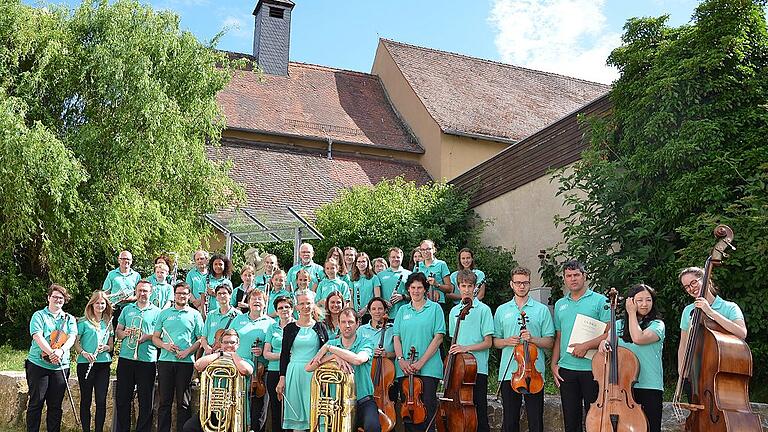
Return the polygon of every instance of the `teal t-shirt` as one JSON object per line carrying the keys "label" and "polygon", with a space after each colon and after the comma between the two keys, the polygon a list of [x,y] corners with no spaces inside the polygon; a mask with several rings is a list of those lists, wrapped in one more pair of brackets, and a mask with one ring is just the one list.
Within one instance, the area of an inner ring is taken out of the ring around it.
{"label": "teal t-shirt", "polygon": [[[153,334],[156,322],[161,311],[156,305],[148,304],[144,309],[140,309],[134,302],[125,306],[122,310],[118,320],[118,324],[122,324],[124,328],[128,328],[140,326],[142,333],[147,334]],[[127,338],[122,341],[119,357],[133,360],[135,351],[138,355],[136,360],[144,362],[155,362],[157,358],[157,349],[150,338],[140,344],[137,350],[132,349],[127,345]]]}
{"label": "teal t-shirt", "polygon": [[196,299],[200,298],[200,293],[204,292],[206,287],[208,273],[201,273],[198,268],[193,268],[188,272],[186,276],[185,281],[189,286],[191,291],[192,296]]}
{"label": "teal t-shirt", "polygon": [[[212,276],[208,279],[206,281],[210,288],[215,292],[217,287],[222,284],[225,283],[229,284],[230,287],[232,287],[232,282],[228,278],[224,276],[217,278]],[[215,296],[208,295],[207,310],[212,311],[218,308],[218,302]],[[199,298],[200,294],[205,293],[205,289],[199,293],[194,297]]]}
{"label": "teal t-shirt", "polygon": [[371,377],[371,367],[374,347],[369,340],[362,338],[358,336],[349,348],[343,346],[341,338],[328,341],[328,345],[342,348],[357,354],[364,352],[368,354],[368,361],[359,365],[353,365],[354,376],[356,395],[357,400],[373,395],[373,385]]}
{"label": "teal t-shirt", "polygon": [[[266,339],[265,343],[270,343],[272,353],[278,354],[281,353],[283,337],[283,329],[280,325],[279,321],[274,321],[269,327],[266,332]],[[267,370],[270,371],[279,371],[279,367],[280,359],[276,360],[269,360]]]}
{"label": "teal t-shirt", "polygon": [[215,342],[215,334],[217,330],[226,328],[229,323],[229,328],[233,328],[234,319],[242,313],[237,308],[231,307],[227,312],[222,313],[219,308],[209,311],[204,323],[204,328],[203,333],[209,345],[213,346]]}
{"label": "teal t-shirt", "polygon": [[665,326],[663,321],[657,319],[651,322],[647,328],[651,330],[660,337],[658,341],[648,344],[641,345],[633,343],[626,343],[621,337],[624,330],[623,318],[616,321],[616,330],[619,337],[618,342],[619,346],[627,348],[635,354],[639,362],[640,368],[635,388],[659,390],[663,390],[663,380],[662,357],[663,344],[665,337]]}
{"label": "teal t-shirt", "polygon": [[300,263],[295,265],[289,269],[286,278],[286,284],[291,287],[294,292],[297,288],[296,283],[296,276],[298,271],[304,269],[309,273],[310,279],[309,288],[311,289],[314,285],[324,278],[324,271],[322,266],[313,262],[309,262],[311,263],[305,266]]}
{"label": "teal t-shirt", "polygon": [[[168,308],[160,312],[155,325],[154,331],[159,333],[163,342],[172,342],[182,350],[185,350],[195,343],[203,334],[204,324],[201,314],[196,310],[187,305],[182,310],[175,307]],[[188,356],[180,359],[173,353],[162,348],[161,351],[159,361],[177,362],[186,363],[194,363],[194,352],[190,353]],[[167,334],[163,332],[164,328]],[[167,339],[169,335],[171,340]]]}
{"label": "teal t-shirt", "polygon": [[254,279],[254,287],[261,290],[262,291],[266,291],[266,287],[267,285],[271,280],[272,275],[267,274],[265,273],[261,273],[263,274],[256,275]]}
{"label": "teal t-shirt", "polygon": [[324,300],[334,291],[339,291],[346,302],[351,299],[349,285],[338,277],[334,279],[324,279],[320,281],[317,288],[315,302],[323,304]]}
{"label": "teal t-shirt", "polygon": [[[477,288],[485,282],[485,273],[478,269],[473,269],[472,271],[476,276],[476,284],[475,295],[477,295]],[[460,294],[458,281],[457,277],[458,275],[458,271],[454,271],[456,272],[451,273],[450,278],[451,285],[453,286],[453,294]],[[453,301],[456,304],[460,303],[459,299]]]}
{"label": "teal t-shirt", "polygon": [[171,306],[171,302],[173,298],[173,290],[172,286],[164,281],[158,283],[153,274],[153,281],[155,282],[150,281],[152,284],[152,291],[150,297],[150,303],[151,303],[157,306],[161,309],[167,308]]}
{"label": "teal t-shirt", "polygon": [[[744,320],[743,314],[739,306],[733,302],[723,300],[720,296],[716,296],[710,307],[715,311],[732,321],[740,320]],[[691,317],[694,308],[694,304],[692,303],[685,307],[681,317],[680,328],[683,331],[688,331],[690,327]]]}
{"label": "teal t-shirt", "polygon": [[368,302],[374,297],[374,288],[382,286],[378,275],[373,275],[370,279],[363,275],[360,275],[360,278],[356,281],[352,281],[351,294],[352,307],[357,311],[367,306]]}
{"label": "teal t-shirt", "polygon": [[[56,318],[46,306],[45,308],[37,311],[31,317],[29,328],[30,336],[39,333],[50,343],[50,336],[53,331],[58,329],[66,333],[68,337],[75,338],[77,335],[77,323],[75,318],[70,314],[60,311]],[[30,350],[27,357],[30,362],[40,367],[52,370],[65,369],[69,366],[70,360],[70,354],[69,350],[64,352],[60,364],[49,363],[42,358],[43,351],[36,342],[32,339]]]}
{"label": "teal t-shirt", "polygon": [[[469,313],[462,322],[459,331],[457,341],[457,345],[467,346],[483,342],[485,336],[494,335],[494,322],[490,307],[476,298],[473,301],[473,306]],[[487,375],[488,371],[489,347],[483,350],[470,352],[475,356],[477,363],[477,373]],[[449,334],[454,335],[456,328],[456,321],[460,311],[462,310],[463,305],[460,304],[453,307],[449,313],[448,317],[449,321]]]}
{"label": "teal t-shirt", "polygon": [[[412,272],[402,267],[399,270],[395,271],[390,268],[387,269],[378,274],[381,285],[381,292],[384,299],[389,302],[389,301],[394,292],[404,295],[408,294],[405,288],[405,283]],[[395,317],[399,308],[408,303],[407,300],[404,299],[392,305],[389,311],[389,317]]]}
{"label": "teal t-shirt", "polygon": [[[77,331],[81,349],[88,353],[93,354],[100,345],[106,345],[113,334],[113,332],[109,321],[103,319],[96,324],[92,323],[87,318],[83,317],[78,320],[77,327]],[[111,362],[111,356],[109,352],[101,352],[96,356],[95,363],[107,363]],[[80,353],[76,360],[79,363],[88,363],[88,360]]]}
{"label": "teal t-shirt", "polygon": [[122,292],[127,296],[133,295],[136,284],[137,285],[141,278],[140,274],[133,269],[129,269],[128,274],[122,274],[118,268],[117,268],[110,271],[102,285],[102,289],[106,294],[111,295]]}
{"label": "teal t-shirt", "polygon": [[[373,328],[370,323],[358,327],[357,331],[357,335],[362,338],[370,341],[373,345],[374,349],[378,347],[381,340],[381,329]],[[384,334],[384,343],[383,347],[386,352],[394,352],[394,346],[393,341],[394,337],[392,327],[388,326]]]}
{"label": "teal t-shirt", "polygon": [[[254,360],[251,350],[254,344],[258,339],[258,346],[263,347],[267,338],[267,333],[270,327],[276,321],[264,313],[255,319],[251,319],[250,314],[243,314],[235,318],[231,327],[237,331],[240,337],[239,347],[237,353],[243,358]],[[267,360],[262,356],[256,357],[255,361],[267,364]]]}
{"label": "teal t-shirt", "polygon": [[572,300],[570,291],[565,297],[558,300],[555,305],[554,316],[554,322],[555,330],[561,332],[560,347],[560,358],[558,362],[559,366],[567,369],[581,371],[588,371],[592,370],[590,358],[577,358],[567,352],[568,344],[576,317],[579,313],[606,323],[610,320],[610,310],[605,308],[607,298],[603,295],[587,289],[583,295],[576,301]]}
{"label": "teal t-shirt", "polygon": [[[522,308],[526,315],[526,326],[532,337],[554,337],[555,331],[552,316],[547,306],[529,297]],[[495,338],[506,338],[520,335],[521,327],[519,318],[521,312],[513,298],[512,300],[498,307],[494,316]],[[499,367],[499,381],[509,381],[517,369],[517,363],[513,360],[510,364],[510,359],[514,352],[514,346],[507,346],[502,349],[502,354]],[[539,349],[535,366],[545,379],[545,354]]]}
{"label": "teal t-shirt", "polygon": [[[450,271],[447,265],[444,261],[435,258],[430,265],[427,267],[424,261],[419,262],[417,269],[413,272],[422,272],[427,278],[432,274],[438,284],[442,284],[445,276],[450,276]],[[439,293],[439,303],[445,303],[445,293],[441,290],[435,287],[426,287],[428,292],[435,290]]]}
{"label": "teal t-shirt", "polygon": [[[403,356],[407,358],[411,347],[415,347],[417,355],[416,360],[420,359],[433,339],[435,335],[439,333],[445,335],[446,329],[443,312],[439,304],[427,299],[421,310],[416,310],[411,303],[400,308],[394,322],[392,334],[400,339],[403,352]],[[426,363],[420,371],[420,375],[441,378],[443,374],[443,363],[438,349]],[[395,362],[397,378],[406,376],[399,367],[398,362]]]}
{"label": "teal t-shirt", "polygon": [[295,310],[295,305],[296,303],[295,298],[292,292],[285,289],[280,289],[282,290],[270,292],[266,307],[267,309],[267,315],[272,316],[276,316],[276,309],[274,303],[275,300],[280,297],[285,297],[290,298],[294,306],[294,317],[297,317],[297,313]]}

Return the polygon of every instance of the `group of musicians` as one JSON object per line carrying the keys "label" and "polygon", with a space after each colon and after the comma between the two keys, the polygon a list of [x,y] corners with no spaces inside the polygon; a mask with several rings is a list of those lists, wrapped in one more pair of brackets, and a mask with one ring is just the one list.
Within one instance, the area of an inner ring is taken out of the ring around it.
{"label": "group of musicians", "polygon": [[[154,390],[158,387],[157,431],[171,431],[172,405],[175,399],[177,431],[201,430],[199,417],[190,415],[191,389],[197,375],[221,355],[232,359],[239,373],[249,378],[248,430],[265,431],[268,410],[271,414],[271,431],[308,430],[314,410],[310,400],[311,372],[330,360],[354,377],[357,402],[355,423],[367,432],[381,430],[370,367],[375,357],[393,360],[398,382],[420,378],[420,397],[427,415],[402,417],[408,431],[433,429],[441,401],[437,396],[447,356],[470,352],[478,363],[472,398],[479,432],[488,431],[487,390],[489,350],[492,346],[502,351],[498,374],[503,407],[503,431],[517,431],[524,399],[529,431],[544,431],[544,391],[520,391],[511,384],[518,367],[515,348],[525,344],[552,351],[551,378],[560,391],[565,431],[582,431],[583,415],[599,395],[588,352],[610,350],[609,332],[584,342],[568,344],[579,314],[607,323],[606,297],[588,288],[585,267],[575,260],[564,263],[564,296],[554,304],[554,317],[547,306],[530,297],[531,273],[527,268],[514,268],[510,278],[510,299],[494,312],[481,301],[485,293],[485,275],[475,267],[472,250],[460,250],[457,271],[451,274],[446,263],[436,258],[434,242],[425,239],[412,253],[412,271],[403,267],[403,250],[392,247],[386,256],[390,266],[377,272],[369,256],[352,248],[332,248],[323,266],[315,263],[312,244],[300,245],[300,262],[284,273],[273,254],[266,257],[264,272],[257,275],[253,266],[245,265],[241,272],[242,286],[232,289],[230,259],[198,250],[194,255],[195,266],[182,281],[169,280],[170,259],[163,256],[156,258],[153,276],[143,279],[131,268],[132,256],[127,250],[119,253],[119,266],[108,274],[102,290],[94,291],[79,320],[62,310],[69,297],[67,289],[54,283],[48,290],[48,305],[31,316],[30,333],[33,339],[25,367],[29,391],[27,431],[39,431],[43,406],[47,405],[47,431],[59,431],[69,372],[70,348],[75,348],[81,399],[79,413],[83,431],[91,431],[91,399],[95,396],[94,431],[103,432],[114,341],[121,340],[117,363],[116,396],[113,431],[128,432],[135,390],[138,403],[135,431],[152,430]],[[623,316],[616,322],[618,345],[630,349],[640,361],[640,372],[632,392],[647,418],[649,431],[660,432],[663,385],[661,357],[666,328],[657,310],[655,289],[640,283],[627,290]],[[685,351],[692,309],[697,308],[732,334],[744,340],[748,332],[739,306],[718,296],[714,288],[699,297],[704,271],[693,266],[680,272],[680,284],[696,300],[682,311],[680,353]],[[545,375],[544,354],[537,355],[535,370]],[[457,316],[469,306],[469,312],[456,335]],[[456,337],[448,350],[440,352],[446,335]],[[394,385],[389,399],[400,400],[400,385]]]}

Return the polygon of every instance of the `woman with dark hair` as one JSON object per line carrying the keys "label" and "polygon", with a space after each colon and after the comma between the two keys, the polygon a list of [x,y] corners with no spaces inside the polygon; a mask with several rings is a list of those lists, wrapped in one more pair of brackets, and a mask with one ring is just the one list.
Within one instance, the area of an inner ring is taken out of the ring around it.
{"label": "woman with dark hair", "polygon": [[293,317],[293,302],[290,296],[280,296],[275,299],[273,303],[274,310],[276,310],[279,318],[271,325],[267,331],[263,355],[268,361],[266,376],[266,385],[270,395],[271,429],[274,432],[282,432],[282,413],[283,407],[278,399],[276,390],[280,375],[279,371],[284,327],[288,324],[295,321]]}
{"label": "woman with dark hair", "polygon": [[471,270],[476,276],[475,297],[479,300],[484,299],[486,287],[485,281],[486,277],[483,271],[476,268],[476,265],[473,251],[469,248],[463,248],[458,252],[457,263],[457,270],[450,275],[450,280],[454,289],[452,293],[445,295],[457,304],[461,301],[461,295],[459,289],[459,284],[457,278],[459,271],[464,270]]}
{"label": "woman with dark hair", "polygon": [[370,341],[375,349],[374,356],[385,356],[392,359],[395,357],[394,352],[392,328],[388,327],[384,335],[384,345],[380,350],[378,346],[381,339],[381,333],[383,325],[387,323],[387,314],[389,307],[386,301],[380,297],[375,297],[367,303],[367,308],[371,315],[371,321],[367,324],[360,326],[357,331],[358,335]]}
{"label": "woman with dark hair", "polygon": [[209,259],[208,270],[206,281],[206,294],[208,298],[207,305],[207,310],[213,310],[217,308],[216,293],[216,287],[224,283],[228,283],[232,287],[232,283],[230,279],[232,272],[232,265],[230,259],[224,255],[216,254]]}
{"label": "woman with dark hair", "polygon": [[[355,266],[352,272],[351,299],[351,306],[357,313],[358,317],[362,317],[368,314],[367,305],[372,298],[381,296],[381,283],[379,277],[374,274],[372,264],[369,255],[363,251],[357,254]],[[367,322],[368,318],[362,321]]]}
{"label": "woman with dark hair", "polygon": [[339,291],[334,291],[324,299],[324,305],[325,316],[324,320],[325,324],[328,329],[328,333],[329,339],[335,339],[339,337],[340,333],[340,313],[344,306],[344,299],[342,295]]}
{"label": "woman with dark hair", "polygon": [[412,250],[410,256],[409,266],[408,266],[411,271],[416,272],[418,268],[419,263],[423,261],[423,257],[421,253],[420,246],[418,246]]}
{"label": "woman with dark hair", "polygon": [[[636,284],[630,288],[626,294],[625,311],[622,318],[616,321],[616,332],[619,337],[618,346],[626,348],[633,352],[638,359],[640,368],[637,380],[633,387],[633,397],[640,404],[647,419],[650,432],[660,432],[661,428],[663,393],[662,349],[665,336],[665,326],[657,311],[655,290],[650,286],[643,284]],[[599,350],[604,353],[610,346],[607,340],[600,344]]]}

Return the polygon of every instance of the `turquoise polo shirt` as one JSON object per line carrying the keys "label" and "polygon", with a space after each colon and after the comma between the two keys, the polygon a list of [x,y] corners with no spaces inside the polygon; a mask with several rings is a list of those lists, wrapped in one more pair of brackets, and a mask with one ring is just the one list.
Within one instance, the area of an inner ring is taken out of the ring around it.
{"label": "turquoise polo shirt", "polygon": [[[739,306],[733,302],[723,300],[720,296],[716,296],[710,307],[715,311],[719,313],[731,321],[744,320],[743,314]],[[683,331],[689,331],[692,313],[695,305],[692,303],[685,307],[681,317],[680,328]]]}
{"label": "turquoise polo shirt", "polygon": [[[227,277],[223,276],[219,278],[210,277],[210,278],[207,282],[211,289],[215,292],[217,287],[225,282],[229,284],[230,287],[232,287],[232,282]],[[212,296],[208,295],[207,308],[208,312],[218,308],[218,302],[216,296]],[[199,299],[199,294],[198,296],[194,296]],[[202,293],[206,291],[201,291]]]}
{"label": "turquoise polo shirt", "polygon": [[[402,267],[397,271],[388,268],[377,275],[380,279],[382,296],[387,302],[395,292],[404,295],[408,295],[407,291],[405,288],[405,283],[412,272]],[[392,305],[389,311],[389,316],[392,317],[396,316],[397,312],[407,301],[404,299]]]}
{"label": "turquoise polo shirt", "polygon": [[[141,332],[147,334],[153,334],[158,317],[161,311],[158,307],[150,303],[144,309],[140,309],[136,303],[130,303],[123,308],[118,319],[118,324],[122,324],[124,328],[134,327],[141,323]],[[153,343],[151,338],[139,344],[137,352],[137,360],[144,362],[155,362],[157,358],[157,348]],[[128,347],[124,338],[120,350],[119,357],[125,358],[130,360],[134,360],[134,350]]]}
{"label": "turquoise polo shirt", "polygon": [[200,293],[204,292],[206,287],[208,273],[201,273],[198,268],[193,268],[188,272],[186,276],[185,281],[189,286],[191,291],[192,296],[196,299],[200,298]]}
{"label": "turquoise polo shirt", "polygon": [[[450,278],[451,285],[453,286],[453,294],[460,294],[458,281],[457,276],[458,278],[458,271],[454,271],[456,272],[451,273]],[[476,276],[476,289],[485,282],[485,273],[478,269],[473,269],[472,271]],[[456,304],[460,303],[460,300],[454,300],[455,305]]]}
{"label": "turquoise polo shirt", "polygon": [[296,301],[293,292],[289,291],[285,289],[282,289],[278,291],[273,291],[269,293],[269,298],[266,305],[267,311],[267,315],[271,315],[276,314],[276,309],[274,303],[277,298],[281,297],[285,297],[290,298],[294,306],[294,317],[296,317],[297,313],[295,309]]}
{"label": "turquoise polo shirt", "polygon": [[[106,345],[113,334],[109,321],[103,319],[95,324],[84,317],[78,320],[77,327],[77,331],[79,338],[81,349],[88,353],[93,354],[97,349],[99,345]],[[111,362],[111,354],[108,352],[101,352],[96,356],[95,363],[107,363]],[[79,363],[89,363],[87,359],[80,353],[76,360]]]}
{"label": "turquoise polo shirt", "polygon": [[344,300],[349,302],[351,298],[350,289],[346,282],[337,277],[333,279],[325,279],[321,280],[317,287],[315,301],[316,303],[324,301],[332,292],[337,291],[341,293]]}
{"label": "turquoise polo shirt", "polygon": [[349,348],[343,346],[341,338],[328,341],[328,345],[342,348],[357,354],[364,352],[368,354],[369,360],[359,365],[350,365],[353,367],[356,395],[357,400],[373,395],[373,385],[371,377],[371,367],[374,347],[368,340],[358,336]]}
{"label": "turquoise polo shirt", "polygon": [[[358,327],[357,334],[361,338],[369,340],[373,345],[374,349],[379,347],[379,343],[381,340],[381,329],[373,328],[370,323]],[[386,352],[394,352],[394,347],[393,340],[394,338],[392,326],[389,326],[384,334],[384,343],[383,347]]]}
{"label": "turquoise polo shirt", "polygon": [[[393,335],[400,338],[403,352],[403,356],[407,358],[411,347],[416,347],[416,361],[420,359],[433,339],[435,335],[439,333],[445,335],[446,329],[443,311],[439,304],[427,299],[421,310],[418,311],[409,303],[400,308],[394,322],[393,329]],[[419,375],[442,378],[443,372],[443,364],[439,350],[434,353],[421,370]],[[395,362],[397,378],[405,376],[399,365]]]}
{"label": "turquoise polo shirt", "polygon": [[236,317],[242,314],[237,308],[231,307],[227,312],[222,313],[218,307],[214,310],[209,311],[205,320],[203,334],[206,337],[208,344],[212,346],[215,342],[215,334],[217,330],[227,328],[228,323],[230,328],[234,328],[232,325]]}
{"label": "turquoise polo shirt", "polygon": [[[280,327],[280,323],[276,319],[268,328],[266,332],[266,337],[265,344],[270,343],[272,353],[278,354],[281,353],[283,337],[283,328]],[[269,360],[267,368],[268,371],[279,371],[280,359],[276,360]]]}
{"label": "turquoise polo shirt", "polygon": [[110,271],[103,283],[102,288],[103,291],[108,294],[116,294],[123,291],[128,296],[133,295],[136,284],[137,285],[141,278],[140,274],[133,269],[129,269],[128,274],[122,274],[118,268],[117,268]]}
{"label": "turquoise polo shirt", "polygon": [[[157,319],[154,330],[160,334],[160,338],[165,342],[172,342],[167,339],[169,335],[174,344],[182,350],[185,350],[195,343],[203,334],[204,324],[201,314],[196,310],[186,305],[183,309],[179,309],[172,307],[161,311]],[[162,361],[186,363],[194,363],[194,352],[190,353],[188,356],[180,359],[173,353],[162,348],[158,361]],[[168,335],[163,332],[164,328]]]}
{"label": "turquoise polo shirt", "polygon": [[173,297],[173,287],[169,284],[164,281],[158,283],[156,279],[152,279],[155,281],[152,284],[152,289],[149,301],[153,304],[157,306],[161,309],[164,309],[170,306],[170,302]]}
{"label": "turquoise polo shirt", "polygon": [[261,273],[263,274],[257,275],[254,278],[254,287],[259,289],[262,291],[266,291],[266,287],[267,285],[271,280],[272,275],[269,275],[265,273]]}
{"label": "turquoise polo shirt", "polygon": [[[418,263],[417,270],[413,271],[422,273],[428,278],[432,273],[436,281],[441,285],[445,276],[450,276],[450,271],[447,265],[444,261],[435,258],[429,266],[426,266],[424,261]],[[439,303],[445,303],[445,293],[441,290],[435,287],[425,287],[429,293],[432,289],[439,291]]]}
{"label": "turquoise polo shirt", "polygon": [[[462,322],[459,331],[457,341],[457,345],[467,346],[483,342],[485,336],[494,335],[494,320],[490,308],[485,304],[476,298],[473,301],[473,306],[469,313]],[[471,352],[477,360],[477,373],[487,375],[488,369],[489,347],[483,350]],[[456,321],[460,311],[462,310],[463,305],[460,304],[453,307],[449,313],[448,317],[449,323],[449,334],[454,335],[456,328]]]}
{"label": "turquoise polo shirt", "polygon": [[554,316],[554,320],[555,330],[561,332],[560,347],[560,358],[558,362],[559,366],[567,369],[581,371],[592,371],[590,358],[578,358],[573,356],[567,352],[568,344],[577,314],[581,314],[598,320],[604,322],[610,321],[610,310],[605,308],[607,298],[603,295],[587,289],[583,295],[576,301],[572,300],[570,291],[565,297],[558,300],[555,305]]}
{"label": "turquoise polo shirt", "polygon": [[[526,326],[532,337],[554,337],[555,331],[552,316],[547,306],[529,297],[522,308],[526,315]],[[495,338],[506,338],[520,335],[521,328],[519,319],[520,311],[514,298],[498,307],[494,316]],[[510,359],[514,352],[514,346],[507,346],[502,349],[502,354],[499,367],[499,381],[509,381],[517,369],[517,363],[513,360],[510,364]],[[545,358],[543,350],[539,348],[535,366],[545,379]],[[509,369],[506,368],[509,363]]]}
{"label": "turquoise polo shirt", "polygon": [[[267,333],[272,324],[276,321],[264,314],[255,319],[251,319],[250,314],[240,314],[233,322],[231,327],[237,331],[240,337],[239,346],[237,352],[241,357],[254,361],[253,355],[250,350],[258,338],[258,345],[263,348],[267,338]],[[262,355],[254,359],[266,365],[267,361]]]}
{"label": "turquoise polo shirt", "polygon": [[[245,297],[246,289],[243,284],[238,285],[240,286],[234,288],[232,292],[230,301],[230,305],[234,307],[237,307],[238,300],[237,299],[238,293],[243,292],[242,297],[240,301],[245,302]],[[263,287],[258,288],[263,291],[264,291]]]}
{"label": "turquoise polo shirt", "polygon": [[[155,274],[153,273],[149,275],[146,278],[153,286],[157,284],[158,282]],[[171,275],[169,274],[163,282],[168,284],[171,285]]]}
{"label": "turquoise polo shirt", "polygon": [[352,281],[352,307],[357,311],[367,306],[368,302],[374,297],[374,288],[382,285],[377,275],[373,275],[370,279],[363,275],[360,275],[360,278],[356,281]]}
{"label": "turquoise polo shirt", "polygon": [[[33,314],[30,321],[29,330],[30,337],[39,332],[50,343],[50,336],[54,330],[61,329],[68,337],[75,338],[77,335],[77,323],[75,318],[70,314],[60,311],[56,318],[46,306],[45,308],[37,311]],[[33,338],[27,359],[32,363],[43,368],[51,370],[65,369],[69,366],[70,360],[70,355],[69,350],[63,353],[60,364],[56,364],[50,363],[42,359],[43,351]]]}
{"label": "turquoise polo shirt", "polygon": [[317,283],[325,277],[323,267],[320,265],[313,262],[309,262],[311,263],[305,266],[300,263],[295,265],[289,269],[286,278],[286,282],[294,291],[297,289],[296,282],[296,276],[299,270],[305,269],[309,273],[310,279],[309,288],[312,288],[313,284]]}
{"label": "turquoise polo shirt", "polygon": [[665,324],[660,320],[653,320],[647,328],[654,332],[659,337],[658,341],[648,344],[644,344],[626,343],[620,336],[623,335],[624,327],[623,319],[616,320],[616,330],[619,337],[618,342],[619,346],[627,348],[635,354],[639,362],[640,368],[637,381],[634,385],[635,388],[658,390],[663,390],[663,380],[662,357],[663,344],[665,337]]}

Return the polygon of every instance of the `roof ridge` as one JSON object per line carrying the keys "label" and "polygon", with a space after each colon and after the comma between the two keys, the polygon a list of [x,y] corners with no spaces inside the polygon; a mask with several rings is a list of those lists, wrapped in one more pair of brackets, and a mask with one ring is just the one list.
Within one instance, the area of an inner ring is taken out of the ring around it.
{"label": "roof ridge", "polygon": [[380,38],[381,42],[394,44],[426,51],[434,52],[472,60],[496,65],[504,67],[528,71],[539,74],[564,78],[571,80],[610,88],[610,85],[556,73],[538,70],[493,60],[470,56],[469,55],[443,50],[415,45],[384,38]]}
{"label": "roof ridge", "polygon": [[373,78],[376,78],[376,75],[364,72],[356,71],[328,66],[308,63],[295,61],[289,61],[289,65],[312,68],[313,69],[325,70],[344,73],[346,74],[355,75]]}

